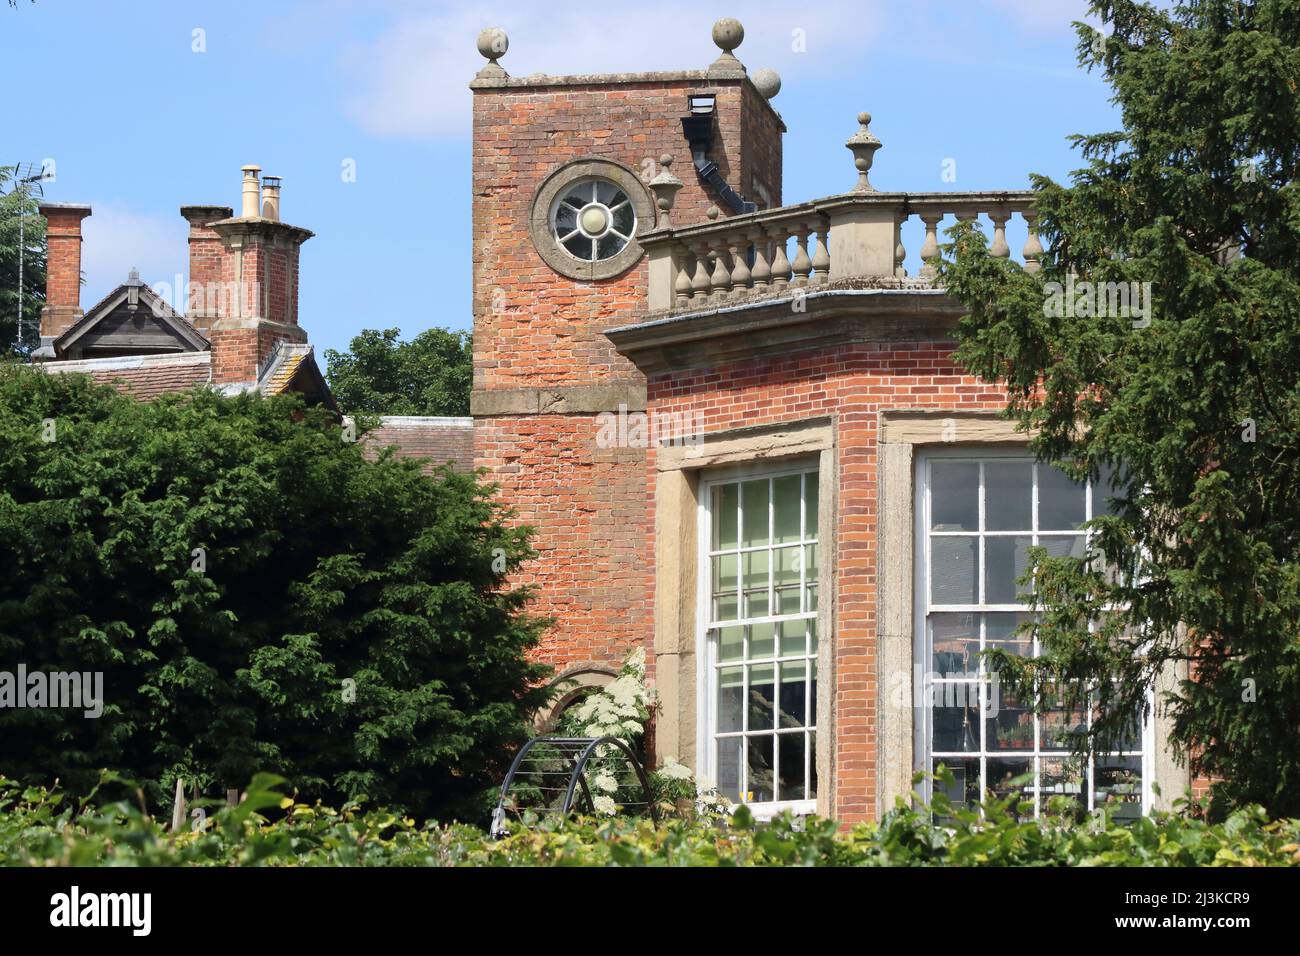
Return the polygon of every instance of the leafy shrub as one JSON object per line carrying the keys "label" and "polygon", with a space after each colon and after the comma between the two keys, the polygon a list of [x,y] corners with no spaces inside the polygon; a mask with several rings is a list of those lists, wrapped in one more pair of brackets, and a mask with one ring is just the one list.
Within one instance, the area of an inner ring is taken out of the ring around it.
{"label": "leafy shrub", "polygon": [[523,613],[527,594],[502,583],[529,553],[526,530],[510,526],[487,485],[445,469],[427,478],[413,460],[366,460],[326,410],[305,408],[297,398],[223,397],[203,389],[142,404],[75,375],[52,375],[12,365],[0,369],[0,659],[32,670],[103,673],[104,714],[87,720],[79,709],[0,709],[0,773],[29,785],[59,780],[75,794],[89,791],[103,766],[141,781],[152,806],[168,806],[176,777],[213,795],[268,770],[293,778],[304,797],[338,803],[363,797],[421,815],[478,815],[542,699],[545,669],[526,659],[544,623]]}
{"label": "leafy shrub", "polygon": [[1004,804],[989,804],[982,819],[973,811],[953,811],[950,823],[936,824],[926,810],[897,807],[879,824],[859,824],[845,830],[829,820],[781,818],[758,824],[743,807],[728,821],[669,819],[655,827],[649,820],[614,817],[542,821],[533,830],[515,826],[505,839],[495,840],[469,825],[418,824],[411,817],[387,810],[365,810],[351,803],[338,810],[281,795],[278,777],[255,777],[239,807],[215,809],[201,827],[172,835],[143,812],[132,796],[100,806],[0,779],[0,865],[118,865],[655,866],[1214,866],[1300,865],[1300,820],[1269,821],[1259,807],[1237,810],[1221,824],[1166,813],[1122,827],[1103,815],[1079,824],[1062,819],[1016,820]]}

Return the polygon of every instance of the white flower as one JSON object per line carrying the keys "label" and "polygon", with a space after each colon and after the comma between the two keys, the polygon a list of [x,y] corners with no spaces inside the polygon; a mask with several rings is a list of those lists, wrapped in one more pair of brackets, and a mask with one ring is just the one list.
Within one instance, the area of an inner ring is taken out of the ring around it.
{"label": "white flower", "polygon": [[671,757],[667,757],[664,765],[658,771],[660,775],[669,779],[680,780],[690,780],[693,776],[691,770]]}
{"label": "white flower", "polygon": [[598,813],[609,815],[613,815],[616,811],[616,805],[614,801],[611,797],[604,795],[598,795],[593,800],[594,810]]}
{"label": "white flower", "polygon": [[597,773],[593,783],[596,789],[611,793],[615,792],[618,788],[618,784],[615,778],[607,773]]}

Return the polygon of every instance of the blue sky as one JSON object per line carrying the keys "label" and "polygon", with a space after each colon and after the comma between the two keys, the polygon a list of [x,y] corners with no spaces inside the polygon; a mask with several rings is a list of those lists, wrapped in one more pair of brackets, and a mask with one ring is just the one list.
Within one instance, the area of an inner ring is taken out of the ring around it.
{"label": "blue sky", "polygon": [[[871,181],[883,190],[1025,188],[1031,171],[1063,178],[1080,163],[1065,137],[1118,125],[1103,83],[1075,66],[1072,20],[1084,17],[1085,0],[820,0],[816,3],[668,0],[620,5],[565,2],[451,3],[409,0],[133,0],[125,4],[94,0],[21,0],[17,10],[0,3],[0,72],[7,106],[0,163],[54,161],[57,179],[45,189],[49,200],[92,203],[95,213],[85,224],[83,307],[97,300],[136,267],[150,284],[171,283],[186,270],[186,226],[177,209],[192,202],[239,206],[239,167],[250,162],[284,178],[282,218],[317,233],[303,249],[300,316],[317,348],[343,348],[360,328],[399,326],[407,337],[431,326],[470,327],[470,79],[482,63],[474,41],[482,26],[503,25],[511,40],[502,64],[512,75],[703,68],[716,56],[709,25],[720,16],[740,16],[747,36],[737,53],[750,70],[775,67],[785,82],[774,104],[786,120],[784,196],[789,203],[847,190],[856,179],[845,143],[863,109],[884,146],[876,155]],[[942,179],[947,159],[955,162],[956,181]],[[355,162],[355,183],[340,175],[348,160]],[[904,239],[914,259],[920,235]]]}

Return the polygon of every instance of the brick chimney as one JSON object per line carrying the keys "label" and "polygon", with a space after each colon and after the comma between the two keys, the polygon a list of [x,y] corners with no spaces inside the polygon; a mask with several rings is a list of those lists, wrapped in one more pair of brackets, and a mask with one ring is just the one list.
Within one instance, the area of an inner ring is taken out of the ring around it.
{"label": "brick chimney", "polygon": [[212,321],[220,315],[223,292],[223,266],[225,250],[220,237],[211,227],[211,223],[233,217],[233,209],[228,206],[206,205],[181,206],[180,212],[190,225],[188,241],[189,253],[189,281],[187,315],[192,324],[206,335]]}
{"label": "brick chimney", "polygon": [[[279,177],[267,177],[268,204],[263,205],[259,166],[246,166],[242,168],[241,216],[232,218],[228,207],[183,206],[182,214],[190,223],[191,319],[211,341],[214,383],[225,385],[252,385],[279,342],[306,343],[307,334],[298,324],[298,282],[300,247],[314,233],[279,221]],[[205,293],[196,305],[194,287],[202,282],[219,294]]]}
{"label": "brick chimney", "polygon": [[91,206],[82,204],[44,202],[39,205],[39,212],[47,219],[47,232],[46,301],[41,313],[40,330],[42,345],[46,345],[77,321],[83,314],[80,303],[82,220],[91,215]]}

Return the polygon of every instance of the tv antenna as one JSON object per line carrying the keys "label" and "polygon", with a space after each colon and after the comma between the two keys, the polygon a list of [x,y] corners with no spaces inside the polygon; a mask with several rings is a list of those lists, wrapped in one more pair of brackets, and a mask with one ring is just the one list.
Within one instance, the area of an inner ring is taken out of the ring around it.
{"label": "tv antenna", "polygon": [[18,217],[19,221],[17,325],[16,333],[15,348],[21,349],[23,337],[23,312],[26,203],[33,188],[39,196],[43,196],[43,182],[50,178],[43,164],[21,163],[5,170],[10,173],[15,186],[14,191],[19,193]]}

